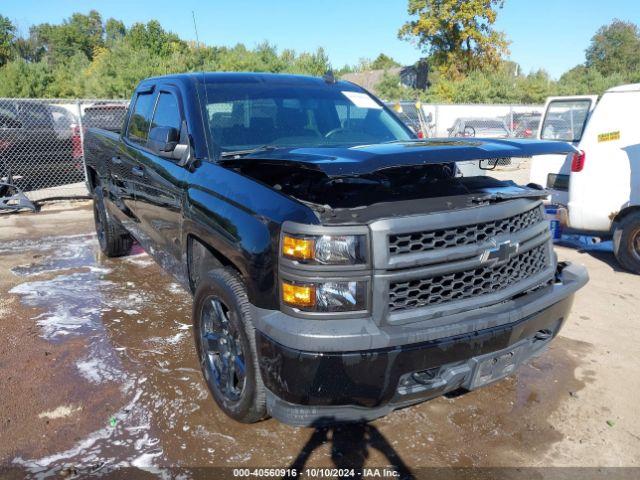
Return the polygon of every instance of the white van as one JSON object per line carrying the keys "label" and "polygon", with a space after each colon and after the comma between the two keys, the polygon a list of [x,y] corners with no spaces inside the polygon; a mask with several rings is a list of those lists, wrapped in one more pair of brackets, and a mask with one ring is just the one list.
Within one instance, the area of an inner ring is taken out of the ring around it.
{"label": "white van", "polygon": [[550,189],[550,202],[559,206],[559,218],[569,229],[606,238],[613,238],[614,252],[620,264],[630,270],[640,274],[640,122],[637,117],[640,110],[640,83],[612,88],[605,92],[598,102],[596,96],[554,97],[548,99],[538,133],[539,139],[571,141],[581,153],[565,156],[552,155],[536,157],[532,160],[530,181]]}

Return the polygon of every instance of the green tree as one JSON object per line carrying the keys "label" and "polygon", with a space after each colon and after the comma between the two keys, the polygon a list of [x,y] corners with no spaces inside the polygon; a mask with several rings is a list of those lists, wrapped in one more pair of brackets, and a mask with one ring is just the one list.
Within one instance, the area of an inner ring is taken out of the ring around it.
{"label": "green tree", "polygon": [[86,90],[85,86],[86,80],[86,71],[90,64],[90,62],[83,53],[77,52],[74,56],[55,66],[51,71],[51,81],[47,86],[46,95],[55,98],[80,98],[86,96]]}
{"label": "green tree", "polygon": [[595,94],[599,95],[611,87],[634,81],[632,74],[634,72],[620,73],[614,73],[605,76],[596,68],[579,65],[564,73],[560,78],[557,85],[557,93],[561,95],[591,94]]}
{"label": "green tree", "polygon": [[85,55],[88,59],[92,59],[95,48],[103,45],[103,37],[104,31],[101,16],[97,11],[93,10],[87,15],[75,13],[68,19],[64,20],[61,25],[53,25],[46,23],[32,27],[30,34],[38,45],[44,49],[46,59],[52,64],[60,63],[80,52]]}
{"label": "green tree", "polygon": [[10,19],[4,16],[0,15],[0,67],[6,64],[13,56],[13,48],[15,40],[15,34],[16,30]]}
{"label": "green tree", "polygon": [[375,86],[375,93],[381,98],[388,101],[405,100],[409,100],[411,92],[402,86],[400,80],[399,75],[388,72],[384,72],[379,82]]}
{"label": "green tree", "polygon": [[548,73],[544,70],[540,70],[531,73],[520,80],[518,86],[520,93],[518,100],[519,103],[534,104],[543,104],[547,97],[556,93],[556,83],[550,78]]}
{"label": "green tree", "polygon": [[28,63],[21,59],[10,61],[0,69],[0,97],[43,97],[47,96],[47,89],[52,80],[52,75],[49,66],[44,62],[32,63]]}
{"label": "green tree", "polygon": [[28,62],[39,62],[42,58],[45,52],[44,47],[40,44],[34,36],[30,35],[28,38],[16,38],[14,45],[15,56]]}
{"label": "green tree", "polygon": [[406,40],[415,41],[431,58],[431,63],[450,76],[459,78],[477,69],[494,68],[499,65],[503,55],[508,52],[508,43],[503,33],[497,31],[493,28],[497,15],[497,10],[503,6],[503,0],[408,0],[408,12],[411,17],[417,17],[405,23],[399,31],[399,37]]}
{"label": "green tree", "polygon": [[409,101],[424,100],[428,98],[428,94],[423,90],[415,89],[402,85],[398,74],[392,74],[391,72],[385,71],[382,76],[380,81],[375,86],[375,93],[381,98],[386,101]]}
{"label": "green tree", "polygon": [[85,77],[84,84],[85,94],[90,97],[107,98],[128,98],[137,84],[143,79],[148,77],[173,73],[188,71],[187,57],[179,52],[175,52],[164,56],[159,55],[148,48],[136,48],[128,42],[119,42],[112,47],[99,50],[94,59],[84,72]]}
{"label": "green tree", "polygon": [[119,20],[113,18],[109,18],[105,24],[105,39],[106,43],[111,44],[123,38],[126,34],[126,28],[123,22]]}
{"label": "green tree", "polygon": [[371,63],[371,69],[376,70],[388,70],[388,69],[401,66],[397,61],[381,52],[376,59]]}
{"label": "green tree", "polygon": [[176,52],[182,52],[187,48],[187,44],[176,35],[163,29],[160,23],[156,20],[151,20],[145,24],[139,23],[134,24],[126,34],[125,41],[135,49],[147,49],[152,54],[166,57]]}
{"label": "green tree", "polygon": [[328,56],[323,48],[316,48],[316,51],[312,53],[305,52],[298,55],[290,66],[286,70],[291,73],[295,73],[318,76],[324,75],[327,71],[331,70],[331,65]]}
{"label": "green tree", "polygon": [[591,44],[586,51],[586,66],[595,68],[603,75],[632,72],[640,69],[640,30],[634,23],[621,21],[616,19],[610,24],[600,28],[591,40]]}

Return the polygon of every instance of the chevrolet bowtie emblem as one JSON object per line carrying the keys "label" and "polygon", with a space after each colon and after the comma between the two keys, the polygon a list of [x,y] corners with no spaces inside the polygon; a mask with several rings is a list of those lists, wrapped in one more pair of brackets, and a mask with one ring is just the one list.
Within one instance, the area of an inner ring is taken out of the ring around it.
{"label": "chevrolet bowtie emblem", "polygon": [[480,258],[481,263],[493,263],[500,264],[505,263],[511,259],[519,250],[519,243],[514,243],[507,241],[494,248],[485,250],[482,254]]}

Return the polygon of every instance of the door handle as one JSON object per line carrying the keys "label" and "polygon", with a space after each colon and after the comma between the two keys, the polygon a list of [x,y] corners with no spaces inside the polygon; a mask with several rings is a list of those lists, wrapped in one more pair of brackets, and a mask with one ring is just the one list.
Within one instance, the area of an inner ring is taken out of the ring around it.
{"label": "door handle", "polygon": [[144,170],[142,167],[138,167],[136,166],[131,169],[132,174],[137,175],[135,176],[143,177],[144,175]]}
{"label": "door handle", "polygon": [[115,156],[111,158],[111,162],[114,164],[120,164],[122,163],[122,159],[118,156]]}

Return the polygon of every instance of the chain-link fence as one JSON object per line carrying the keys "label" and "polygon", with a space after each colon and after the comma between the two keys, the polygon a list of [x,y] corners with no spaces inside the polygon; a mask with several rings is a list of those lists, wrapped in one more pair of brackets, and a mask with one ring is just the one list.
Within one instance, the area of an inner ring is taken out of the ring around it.
{"label": "chain-link fence", "polygon": [[83,154],[83,137],[87,128],[96,127],[119,131],[125,116],[128,102],[120,100],[100,100],[94,99],[72,100],[50,99],[18,99],[0,98],[0,183],[13,185],[23,191],[30,200],[35,201],[52,198],[67,198],[87,195]]}
{"label": "chain-link fence", "polygon": [[[422,138],[443,137],[513,138],[536,138],[543,111],[543,106],[533,105],[444,104],[426,104],[410,102],[388,102],[387,105],[395,111],[400,118]],[[520,159],[499,159],[498,166],[508,166],[517,167],[520,163]]]}
{"label": "chain-link fence", "polygon": [[422,137],[469,137],[502,138],[512,137],[519,138],[535,138],[543,111],[543,105],[499,105],[477,104],[432,104],[408,102],[388,102],[387,105],[394,110],[403,121]]}

